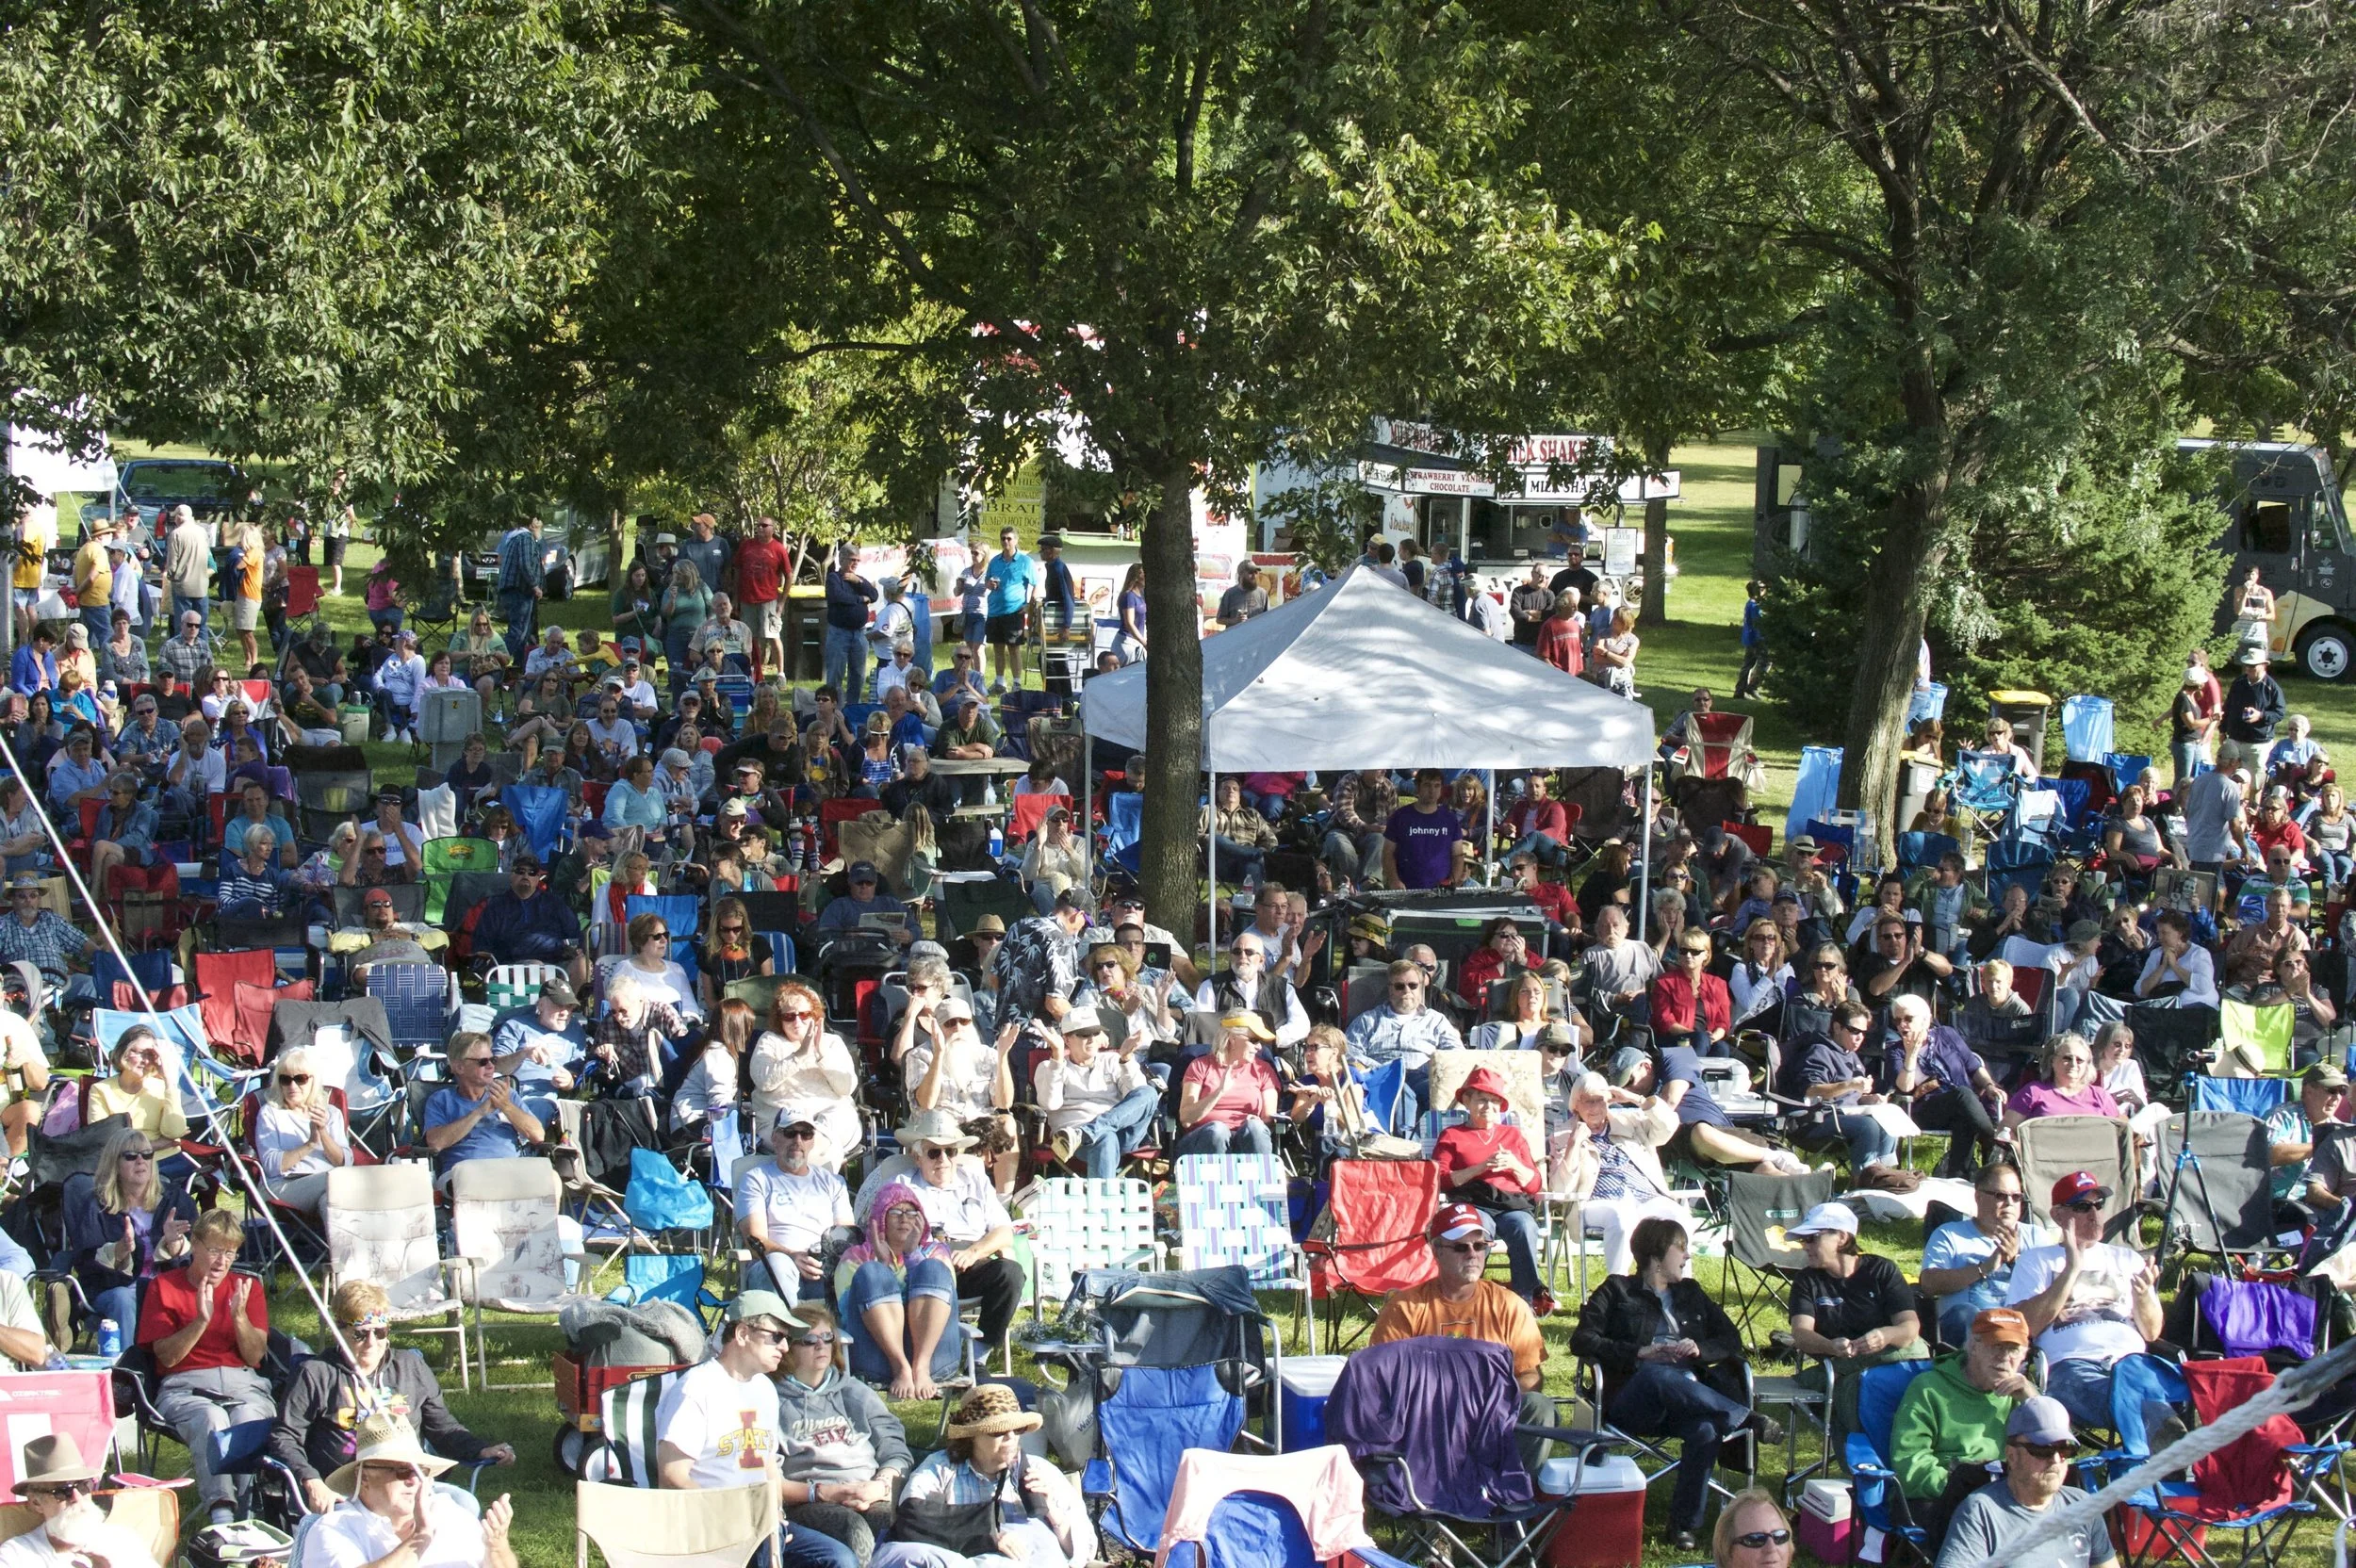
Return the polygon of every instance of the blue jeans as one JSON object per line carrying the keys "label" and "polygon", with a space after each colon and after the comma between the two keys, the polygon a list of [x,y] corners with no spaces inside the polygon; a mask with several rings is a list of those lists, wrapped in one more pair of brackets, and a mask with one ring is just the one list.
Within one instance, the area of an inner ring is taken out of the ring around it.
{"label": "blue jeans", "polygon": [[204,596],[187,596],[175,592],[172,596],[172,620],[175,629],[180,619],[186,612],[194,612],[201,619],[208,614],[208,598]]}
{"label": "blue jeans", "polygon": [[2323,893],[2327,899],[2331,891],[2344,886],[2356,873],[2356,853],[2346,851],[2329,851],[2311,847],[2311,854],[2324,885]]}
{"label": "blue jeans", "polygon": [[1266,851],[1239,844],[1221,837],[1214,836],[1214,845],[1217,874],[1233,882],[1250,881],[1255,883],[1264,879]]}
{"label": "blue jeans", "polygon": [[826,627],[824,647],[824,671],[826,682],[833,687],[844,704],[863,701],[866,661],[866,642],[864,629],[837,627],[830,624]]}
{"label": "blue jeans", "polygon": [[1199,1123],[1181,1136],[1175,1146],[1172,1155],[1246,1153],[1269,1154],[1273,1148],[1270,1128],[1266,1121],[1252,1117],[1232,1131],[1223,1124],[1208,1121]]}
{"label": "blue jeans", "polygon": [[2202,748],[2199,742],[2171,742],[2170,752],[2174,774],[2173,788],[2180,789],[2188,784],[2201,769],[2202,759]]}
{"label": "blue jeans", "polygon": [[93,606],[83,606],[79,612],[79,618],[89,632],[92,649],[102,648],[111,636],[112,603],[103,603]]}
{"label": "blue jeans", "polygon": [[1681,1441],[1670,1516],[1671,1530],[1699,1530],[1707,1504],[1709,1485],[1723,1441],[1748,1421],[1749,1410],[1700,1381],[1693,1372],[1657,1363],[1641,1363],[1612,1398],[1606,1413],[1612,1425],[1632,1435],[1674,1437]]}
{"label": "blue jeans", "polygon": [[[2086,1357],[2072,1357],[2052,1362],[2047,1368],[2046,1393],[2059,1401],[2070,1413],[2074,1427],[2083,1430],[2086,1426],[2114,1430],[2113,1371],[2111,1364]],[[2170,1413],[2165,1405],[2147,1401],[2145,1408],[2147,1431],[2153,1429]]]}
{"label": "blue jeans", "polygon": [[537,601],[529,591],[503,591],[497,596],[499,612],[506,626],[504,638],[513,660],[519,664],[525,658],[534,639]]}
{"label": "blue jeans", "polygon": [[1838,1118],[1839,1130],[1848,1145],[1853,1172],[1870,1165],[1893,1161],[1898,1142],[1881,1124],[1871,1117],[1856,1114],[1840,1114]]}
{"label": "blue jeans", "polygon": [[1528,852],[1547,868],[1560,869],[1567,864],[1568,855],[1565,847],[1548,834],[1532,832],[1524,836],[1509,849],[1505,858],[1509,862],[1516,857]]}
{"label": "blue jeans", "polygon": [[1272,824],[1282,817],[1289,805],[1289,797],[1282,794],[1242,792],[1242,799]]}
{"label": "blue jeans", "polygon": [[112,1320],[121,1328],[123,1345],[127,1348],[135,1342],[137,1334],[138,1292],[135,1286],[125,1285],[97,1292],[91,1298],[91,1306],[98,1320]]}
{"label": "blue jeans", "polygon": [[1131,1092],[1110,1109],[1073,1131],[1078,1141],[1080,1161],[1087,1176],[1093,1178],[1108,1178],[1117,1175],[1121,1158],[1140,1146],[1161,1102],[1163,1092],[1150,1083]]}
{"label": "blue jeans", "polygon": [[866,1311],[889,1299],[905,1303],[929,1297],[949,1302],[950,1317],[932,1357],[931,1376],[937,1380],[956,1375],[963,1364],[963,1329],[956,1315],[957,1285],[953,1271],[943,1260],[920,1259],[908,1269],[905,1282],[886,1264],[872,1261],[858,1267],[842,1304],[842,1322],[848,1336],[851,1373],[864,1380],[889,1382],[893,1373],[890,1362],[869,1336],[864,1318]]}
{"label": "blue jeans", "polygon": [[748,1561],[747,1568],[860,1568],[859,1557],[847,1544],[809,1527],[788,1523],[782,1526],[783,1541],[775,1564],[771,1563],[772,1544],[765,1540]]}
{"label": "blue jeans", "polygon": [[1354,881],[1362,880],[1366,874],[1380,872],[1382,865],[1381,847],[1384,837],[1378,829],[1354,840],[1347,833],[1337,828],[1327,830],[1321,847],[1321,858],[1337,877]]}
{"label": "blue jeans", "polygon": [[1537,1265],[1538,1233],[1532,1215],[1514,1211],[1483,1209],[1489,1218],[1493,1234],[1503,1244],[1508,1257],[1511,1288],[1527,1302],[1534,1299],[1541,1284]]}

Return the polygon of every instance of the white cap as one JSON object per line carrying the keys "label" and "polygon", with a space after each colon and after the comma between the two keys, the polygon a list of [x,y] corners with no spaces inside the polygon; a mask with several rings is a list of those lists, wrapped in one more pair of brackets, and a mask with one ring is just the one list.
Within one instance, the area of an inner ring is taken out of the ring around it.
{"label": "white cap", "polygon": [[1787,1227],[1784,1233],[1788,1239],[1796,1239],[1816,1233],[1836,1233],[1856,1235],[1860,1228],[1855,1211],[1843,1202],[1828,1201],[1814,1206],[1806,1214],[1798,1224]]}

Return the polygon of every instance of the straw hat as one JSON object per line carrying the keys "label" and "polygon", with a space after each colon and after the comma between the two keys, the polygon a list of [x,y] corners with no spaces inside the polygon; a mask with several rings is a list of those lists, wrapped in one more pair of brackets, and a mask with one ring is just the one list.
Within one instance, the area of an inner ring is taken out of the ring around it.
{"label": "straw hat", "polygon": [[1014,1389],[1003,1383],[988,1383],[975,1387],[953,1412],[944,1435],[955,1438],[1036,1430],[1043,1424],[1039,1413],[1023,1411]]}
{"label": "straw hat", "polygon": [[902,1149],[908,1150],[924,1143],[952,1147],[962,1150],[973,1147],[978,1140],[966,1135],[954,1113],[943,1107],[916,1112],[908,1123],[894,1130],[895,1139]]}
{"label": "straw hat", "polygon": [[414,1430],[401,1416],[387,1413],[368,1416],[360,1422],[354,1433],[355,1449],[353,1459],[332,1473],[325,1480],[330,1490],[346,1496],[354,1495],[361,1466],[369,1462],[410,1464],[417,1468],[429,1478],[436,1477],[453,1467],[454,1462],[431,1455],[423,1449]]}

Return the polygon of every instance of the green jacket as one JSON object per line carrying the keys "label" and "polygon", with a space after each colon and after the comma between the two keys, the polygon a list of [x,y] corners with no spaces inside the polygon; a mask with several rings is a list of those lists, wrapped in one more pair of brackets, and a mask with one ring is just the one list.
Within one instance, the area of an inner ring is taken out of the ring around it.
{"label": "green jacket", "polygon": [[1915,1379],[1902,1396],[1893,1421],[1890,1460],[1903,1494],[1912,1499],[1936,1498],[1943,1492],[1951,1470],[1957,1462],[1995,1461],[2003,1451],[2005,1426],[2017,1402],[2013,1397],[1986,1395],[1972,1386],[1965,1378],[1963,1351],[1938,1356],[1929,1370]]}

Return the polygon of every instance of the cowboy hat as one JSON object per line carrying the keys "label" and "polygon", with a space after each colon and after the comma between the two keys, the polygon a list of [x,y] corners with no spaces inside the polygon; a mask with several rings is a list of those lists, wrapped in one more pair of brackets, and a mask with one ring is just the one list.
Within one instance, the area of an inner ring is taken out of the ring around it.
{"label": "cowboy hat", "polygon": [[34,1437],[25,1443],[24,1450],[24,1471],[13,1488],[20,1495],[35,1485],[97,1480],[102,1475],[101,1470],[85,1463],[74,1435],[61,1432]]}
{"label": "cowboy hat", "polygon": [[914,1113],[906,1124],[894,1130],[894,1137],[902,1149],[910,1149],[924,1143],[953,1147],[961,1151],[974,1146],[978,1140],[965,1134],[955,1114],[945,1108],[936,1108]]}
{"label": "cowboy hat", "polygon": [[950,1439],[964,1437],[1036,1430],[1043,1424],[1039,1413],[1023,1411],[1016,1391],[1004,1383],[987,1383],[974,1388],[952,1413],[944,1433]]}
{"label": "cowboy hat", "polygon": [[353,1433],[354,1457],[325,1478],[328,1489],[345,1496],[354,1495],[362,1465],[370,1462],[410,1464],[433,1478],[453,1467],[454,1462],[426,1453],[409,1424],[401,1416],[390,1413],[371,1415],[362,1420]]}

